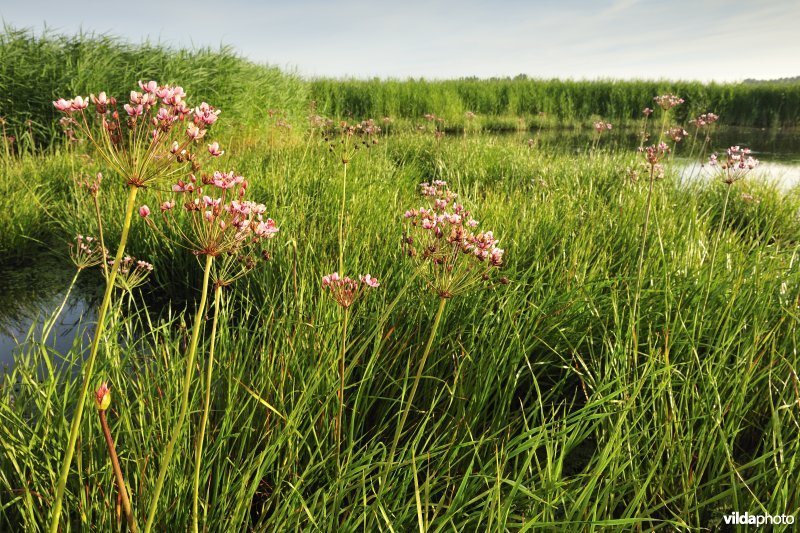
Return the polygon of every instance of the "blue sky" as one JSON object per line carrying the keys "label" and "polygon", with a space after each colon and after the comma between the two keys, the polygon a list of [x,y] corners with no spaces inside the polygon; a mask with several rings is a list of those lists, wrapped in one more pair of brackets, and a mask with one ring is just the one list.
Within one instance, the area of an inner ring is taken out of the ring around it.
{"label": "blue sky", "polygon": [[480,0],[408,1],[382,2],[378,0],[319,1],[193,0],[183,2],[132,0],[126,3],[37,0],[0,0],[0,17],[9,25],[41,31],[45,25],[64,34],[82,30],[117,35],[135,43],[147,39],[177,46],[206,46],[231,45],[241,54],[253,60],[295,69],[305,76],[427,78],[511,76],[523,73],[532,77],[585,79],[606,78],[656,78],[732,81],[748,78],[768,79],[800,75],[800,0],[727,1],[723,0],[598,0],[491,1]]}

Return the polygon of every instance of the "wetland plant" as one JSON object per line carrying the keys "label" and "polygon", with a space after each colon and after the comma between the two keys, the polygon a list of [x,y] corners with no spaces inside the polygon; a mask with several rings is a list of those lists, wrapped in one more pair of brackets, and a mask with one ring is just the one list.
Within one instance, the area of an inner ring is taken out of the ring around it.
{"label": "wetland plant", "polygon": [[96,154],[129,188],[123,219],[122,230],[114,259],[107,271],[105,291],[99,308],[96,328],[84,369],[83,384],[80,390],[55,493],[49,531],[57,533],[64,493],[77,440],[84,407],[105,325],[107,315],[120,266],[123,262],[138,190],[182,174],[199,171],[201,166],[192,149],[206,134],[209,129],[217,120],[220,111],[204,102],[192,109],[187,103],[185,92],[181,86],[159,85],[156,81],[139,82],[140,91],[131,90],[128,101],[119,108],[117,100],[103,92],[87,97],[77,96],[69,100],[62,98],[52,102],[56,109],[64,114],[66,125],[85,138]]}

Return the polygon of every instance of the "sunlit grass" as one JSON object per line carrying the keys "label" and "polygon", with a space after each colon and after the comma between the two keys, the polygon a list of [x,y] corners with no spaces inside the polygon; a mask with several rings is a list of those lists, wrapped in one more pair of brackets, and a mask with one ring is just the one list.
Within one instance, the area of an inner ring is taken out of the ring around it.
{"label": "sunlit grass", "polygon": [[[447,137],[439,144],[430,136],[403,134],[386,139],[349,164],[345,229],[347,270],[378,275],[382,288],[352,308],[347,336],[344,411],[338,462],[336,441],[342,313],[325,297],[319,281],[338,263],[342,170],[323,142],[297,132],[269,149],[266,139],[227,153],[225,162],[252,182],[248,193],[263,202],[282,229],[269,263],[227,289],[219,320],[206,444],[200,472],[200,523],[211,529],[413,530],[579,529],[711,527],[732,510],[789,514],[800,512],[795,476],[800,458],[798,362],[798,196],[758,182],[737,183],[720,233],[725,184],[701,181],[679,186],[673,173],[655,183],[641,278],[635,367],[630,365],[631,323],[648,181],[631,181],[629,171],[642,156],[600,149],[592,158],[564,150],[529,148],[525,137]],[[108,340],[94,374],[111,383],[114,397],[108,417],[136,516],[144,524],[163,448],[177,416],[199,265],[191,254],[162,240],[134,220],[129,249],[157,266],[144,294],[117,300],[110,316]],[[53,354],[31,335],[0,389],[0,528],[38,530],[46,524],[80,377],[67,366],[54,375],[40,371]],[[445,179],[484,226],[502,237],[507,284],[451,300],[444,312],[391,464],[386,461],[435,317],[437,299],[416,276],[401,247],[403,210],[416,203],[418,182]],[[48,209],[35,217],[11,209],[0,214],[19,240],[31,235],[51,245],[93,231],[93,205],[70,175],[92,175],[103,166],[63,151],[12,161],[6,202],[38,201]],[[65,516],[73,528],[116,529],[114,477],[95,417],[86,417],[66,493]],[[189,436],[177,441],[154,527],[189,528],[196,430],[201,419],[209,323],[204,330],[189,401]],[[107,212],[122,209],[125,189],[110,184],[103,192]],[[188,296],[187,306],[154,306],[161,293]],[[110,217],[106,237],[113,240],[121,229]],[[84,347],[77,346],[67,355],[77,362]],[[715,266],[708,264],[719,233]]]}

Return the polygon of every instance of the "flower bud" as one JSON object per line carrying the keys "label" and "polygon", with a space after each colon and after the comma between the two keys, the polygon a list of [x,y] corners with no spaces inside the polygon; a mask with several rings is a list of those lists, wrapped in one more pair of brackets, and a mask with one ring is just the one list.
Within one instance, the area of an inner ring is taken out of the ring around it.
{"label": "flower bud", "polygon": [[109,407],[111,400],[110,390],[107,384],[107,382],[103,382],[100,386],[95,393],[95,404],[98,410],[104,411]]}

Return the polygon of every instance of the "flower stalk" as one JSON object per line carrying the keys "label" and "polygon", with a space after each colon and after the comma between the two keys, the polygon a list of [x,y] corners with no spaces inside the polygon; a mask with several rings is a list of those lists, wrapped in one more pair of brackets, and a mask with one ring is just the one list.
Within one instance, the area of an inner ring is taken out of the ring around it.
{"label": "flower stalk", "polygon": [[431,350],[444,309],[447,302],[447,298],[439,297],[439,304],[428,339],[413,382],[411,390],[404,406],[400,421],[397,427],[389,453],[386,464],[383,480],[384,485],[387,479],[388,471],[392,464],[398,443],[409,414],[415,396],[429,355]]}
{"label": "flower stalk", "polygon": [[110,390],[105,382],[96,390],[95,400],[100,420],[101,426],[107,445],[117,485],[119,498],[125,513],[128,525],[128,529],[133,533],[137,532],[136,522],[132,510],[129,497],[112,436],[110,430],[105,413],[110,403]]}
{"label": "flower stalk", "polygon": [[210,340],[209,354],[206,372],[206,383],[203,413],[195,448],[195,464],[193,490],[193,532],[198,533],[199,513],[199,488],[200,472],[205,432],[209,417],[212,379],[218,319],[221,302],[221,296],[223,285],[216,282],[214,292],[214,310]]}
{"label": "flower stalk", "polygon": [[204,317],[207,298],[210,273],[214,259],[214,255],[206,255],[201,296],[200,302],[195,316],[192,334],[183,382],[180,408],[178,417],[175,422],[171,431],[171,436],[164,453],[148,511],[147,521],[144,529],[145,533],[149,533],[153,525],[158,507],[158,502],[163,486],[167,471],[173,457],[176,444],[184,428],[188,407],[188,401],[194,367],[194,361],[197,349],[200,331]]}
{"label": "flower stalk", "polygon": [[72,459],[77,441],[83,410],[97,357],[101,338],[104,331],[105,321],[115,283],[116,276],[125,250],[135,204],[138,187],[131,185],[128,195],[122,231],[114,263],[111,268],[106,283],[106,287],[98,314],[98,319],[86,366],[83,383],[78,398],[70,430],[70,435],[62,464],[54,498],[51,520],[49,529],[50,533],[57,533],[63,499]]}

